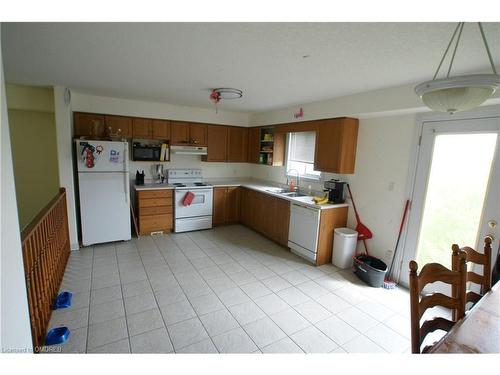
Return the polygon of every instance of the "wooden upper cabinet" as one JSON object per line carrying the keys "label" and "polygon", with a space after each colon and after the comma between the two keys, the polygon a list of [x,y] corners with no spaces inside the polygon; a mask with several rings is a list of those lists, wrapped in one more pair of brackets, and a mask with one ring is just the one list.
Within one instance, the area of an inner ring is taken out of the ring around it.
{"label": "wooden upper cabinet", "polygon": [[148,139],[152,137],[152,120],[148,119],[138,118],[134,118],[132,124],[132,132],[133,138],[139,138]]}
{"label": "wooden upper cabinet", "polygon": [[202,157],[202,161],[217,162],[223,162],[227,161],[227,139],[228,127],[224,126],[214,125],[207,125],[207,155]]}
{"label": "wooden upper cabinet", "polygon": [[168,120],[152,120],[152,136],[154,139],[169,140],[171,139],[171,122]]}
{"label": "wooden upper cabinet", "polygon": [[74,112],[74,136],[78,137],[82,136],[94,138],[100,138],[104,137],[105,133],[105,119],[104,115],[86,113]]}
{"label": "wooden upper cabinet", "polygon": [[248,158],[248,129],[241,127],[229,127],[228,130],[227,155],[227,162],[247,162]]}
{"label": "wooden upper cabinet", "polygon": [[189,123],[185,122],[176,121],[172,121],[171,126],[171,140],[172,144],[178,144],[183,145],[189,144]]}
{"label": "wooden upper cabinet", "polygon": [[171,124],[171,143],[179,145],[194,145],[207,146],[207,124],[195,123],[182,122],[178,121],[173,121]]}
{"label": "wooden upper cabinet", "polygon": [[190,123],[189,126],[189,140],[191,144],[195,145],[206,146],[207,144],[207,124],[194,123]]}
{"label": "wooden upper cabinet", "polygon": [[352,118],[339,118],[337,119],[323,120],[317,121],[317,127],[314,168],[319,171],[344,174],[354,174],[358,129],[359,120]]}
{"label": "wooden upper cabinet", "polygon": [[106,136],[115,136],[123,138],[132,138],[132,118],[130,117],[119,116],[109,115],[105,115],[105,132]]}
{"label": "wooden upper cabinet", "polygon": [[248,162],[253,163],[259,163],[260,138],[260,128],[258,127],[253,127],[248,129],[248,153],[247,151],[248,156],[247,158]]}
{"label": "wooden upper cabinet", "polygon": [[275,132],[273,136],[274,140],[273,145],[273,159],[272,166],[281,166],[285,165],[285,157],[286,137],[286,133],[279,132]]}

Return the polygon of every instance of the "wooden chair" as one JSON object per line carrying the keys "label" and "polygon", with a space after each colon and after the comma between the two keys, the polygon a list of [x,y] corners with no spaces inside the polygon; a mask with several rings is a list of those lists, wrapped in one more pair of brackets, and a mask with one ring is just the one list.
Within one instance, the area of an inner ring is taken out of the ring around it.
{"label": "wooden chair", "polygon": [[[466,282],[471,282],[480,285],[480,293],[477,293],[471,290],[466,290],[465,304],[470,302],[474,304],[478,302],[484,294],[488,292],[491,288],[491,245],[492,239],[488,235],[484,240],[484,252],[481,253],[469,247],[464,247],[460,249],[457,244],[452,244],[452,270],[457,271],[459,270],[458,257],[455,255],[462,251],[466,253],[466,262],[482,266],[482,274],[472,271],[467,271]],[[452,287],[452,295],[455,296],[457,291],[456,291],[455,287]],[[456,319],[455,315],[453,318]]]}
{"label": "wooden chair", "polygon": [[[437,263],[431,263],[424,265],[417,276],[418,264],[414,261],[410,261],[409,265],[410,271],[410,278],[411,336],[412,353],[426,353],[432,346],[426,346],[421,352],[421,345],[427,334],[439,329],[446,331],[450,330],[457,320],[451,321],[442,317],[436,317],[430,320],[425,321],[420,325],[421,318],[427,309],[437,306],[441,306],[457,312],[453,315],[460,319],[465,315],[466,262],[466,253],[459,251],[454,256],[458,266],[458,271],[450,270],[442,265]],[[438,292],[421,296],[422,291],[427,284],[433,283],[439,281],[448,284],[455,288],[455,295],[451,297]]]}

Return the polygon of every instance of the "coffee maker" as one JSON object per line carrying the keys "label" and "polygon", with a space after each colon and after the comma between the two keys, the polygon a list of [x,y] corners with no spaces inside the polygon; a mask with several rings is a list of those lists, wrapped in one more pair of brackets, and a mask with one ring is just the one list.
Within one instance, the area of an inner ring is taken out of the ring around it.
{"label": "coffee maker", "polygon": [[345,202],[345,192],[346,182],[338,180],[332,179],[328,181],[325,181],[324,186],[326,192],[328,192],[328,199],[329,203],[340,204]]}

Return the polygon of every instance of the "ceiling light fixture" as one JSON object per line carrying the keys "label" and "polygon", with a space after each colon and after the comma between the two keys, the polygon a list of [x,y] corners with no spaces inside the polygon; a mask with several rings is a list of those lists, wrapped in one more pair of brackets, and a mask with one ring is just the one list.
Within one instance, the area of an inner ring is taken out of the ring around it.
{"label": "ceiling light fixture", "polygon": [[216,88],[212,90],[212,93],[217,93],[219,97],[219,99],[237,99],[241,98],[243,94],[241,90],[233,88]]}
{"label": "ceiling light fixture", "polygon": [[216,113],[218,112],[217,104],[223,99],[226,100],[238,99],[242,97],[243,95],[242,90],[237,89],[233,88],[216,88],[211,91],[209,98],[214,104],[215,105]]}
{"label": "ceiling light fixture", "polygon": [[[445,51],[432,80],[421,83],[415,87],[415,92],[422,100],[426,106],[435,111],[452,113],[468,110],[476,107],[480,105],[493,95],[500,84],[500,75],[497,74],[481,22],[478,22],[480,33],[486,50],[493,74],[473,74],[454,77],[450,78],[450,74],[456,53],[465,23],[460,21],[457,26]],[[455,38],[456,39],[447,73],[446,78],[442,79],[436,79],[437,76]]]}

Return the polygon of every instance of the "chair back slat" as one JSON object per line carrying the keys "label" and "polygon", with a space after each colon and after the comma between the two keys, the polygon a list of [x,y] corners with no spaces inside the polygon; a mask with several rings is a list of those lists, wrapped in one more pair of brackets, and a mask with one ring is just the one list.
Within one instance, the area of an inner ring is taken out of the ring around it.
{"label": "chair back slat", "polygon": [[470,282],[475,283],[481,285],[484,283],[484,275],[480,275],[475,272],[471,271],[468,271],[467,274],[467,282]]}
{"label": "chair back slat", "polygon": [[[460,319],[465,315],[466,266],[466,252],[458,251],[453,254],[452,263],[456,264],[458,271],[450,270],[438,263],[434,263],[426,264],[418,275],[418,265],[415,261],[411,261],[409,265],[410,271],[410,296],[411,318],[411,344],[413,353],[421,353],[421,346],[427,334],[439,329],[447,331],[452,327],[456,320],[451,321],[442,317],[437,317],[424,322],[420,325],[421,319],[426,310],[433,307],[440,306],[451,309],[455,318]],[[422,292],[426,285],[434,283],[435,282],[443,282],[452,286],[452,296],[448,296],[442,293],[433,293],[421,296]]]}
{"label": "chair back slat", "polygon": [[438,292],[423,296],[420,300],[420,319],[427,309],[439,306],[447,308],[451,310],[459,308],[460,302],[458,299],[450,297],[444,294]]}
{"label": "chair back slat", "polygon": [[[484,240],[483,254],[467,246],[461,248],[456,244],[452,244],[452,269],[456,271],[458,270],[458,264],[454,255],[460,251],[463,251],[466,255],[466,260],[467,264],[479,265],[482,266],[482,275],[474,271],[468,271],[466,282],[476,284],[480,286],[480,294],[471,290],[466,290],[466,303],[470,302],[474,304],[478,302],[483,295],[491,289],[491,247],[492,239],[490,236],[486,236]],[[457,291],[455,288],[452,288],[452,295],[456,295]]]}
{"label": "chair back slat", "polygon": [[444,331],[448,331],[454,326],[455,322],[449,320],[441,317],[437,317],[430,320],[425,321],[422,325],[420,329],[420,345],[421,345],[427,334],[439,329]]}
{"label": "chair back slat", "polygon": [[428,263],[422,268],[418,277],[419,287],[419,291],[422,291],[425,286],[432,283],[437,282],[442,282],[448,284],[452,284],[456,283],[456,273],[449,269],[438,263]]}
{"label": "chair back slat", "polygon": [[482,295],[472,291],[468,291],[466,294],[466,304],[470,302],[474,304],[478,302],[482,297]]}

